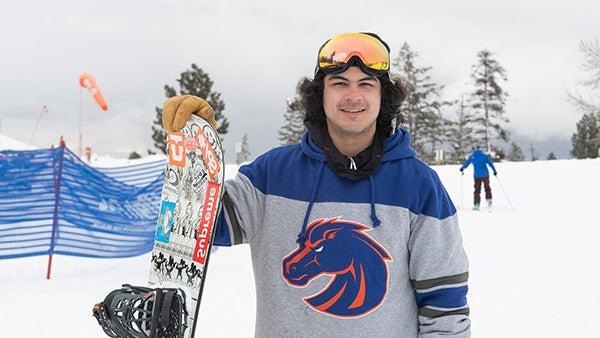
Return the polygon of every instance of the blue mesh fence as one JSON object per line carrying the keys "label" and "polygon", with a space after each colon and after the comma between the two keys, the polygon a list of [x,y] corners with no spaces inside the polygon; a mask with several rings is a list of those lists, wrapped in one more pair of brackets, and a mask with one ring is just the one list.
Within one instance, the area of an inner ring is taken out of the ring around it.
{"label": "blue mesh fence", "polygon": [[55,254],[89,257],[112,258],[140,255],[152,249],[154,233],[164,175],[164,160],[128,167],[96,169],[87,165],[64,146],[54,149],[23,151],[0,151],[0,259]]}

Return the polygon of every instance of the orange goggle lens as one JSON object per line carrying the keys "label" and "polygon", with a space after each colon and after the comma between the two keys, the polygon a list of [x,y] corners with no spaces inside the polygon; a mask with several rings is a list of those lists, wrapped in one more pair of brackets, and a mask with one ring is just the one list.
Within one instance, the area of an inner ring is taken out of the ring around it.
{"label": "orange goggle lens", "polygon": [[342,67],[354,56],[358,56],[367,68],[377,71],[389,71],[390,66],[389,53],[384,44],[376,38],[370,35],[361,33],[346,33],[335,36],[327,41],[319,51],[318,58],[318,68],[325,69]]}

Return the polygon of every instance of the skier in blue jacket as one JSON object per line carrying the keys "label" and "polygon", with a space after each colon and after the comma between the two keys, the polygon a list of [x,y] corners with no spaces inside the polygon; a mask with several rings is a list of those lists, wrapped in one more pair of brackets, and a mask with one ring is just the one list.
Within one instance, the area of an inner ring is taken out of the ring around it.
{"label": "skier in blue jacket", "polygon": [[[469,308],[467,302],[468,261],[464,251],[455,208],[435,171],[419,160],[410,145],[410,135],[406,130],[393,128],[393,121],[405,96],[400,80],[390,76],[389,46],[376,35],[368,33],[345,33],[333,37],[319,48],[314,78],[304,78],[299,85],[307,130],[300,143],[276,148],[260,156],[251,163],[240,167],[237,177],[225,182],[223,206],[216,229],[214,244],[225,246],[246,243],[250,244],[256,287],[256,337],[470,337]],[[215,125],[212,110],[204,99],[188,95],[167,99],[163,111],[163,124],[168,131],[180,130],[193,112]],[[265,68],[273,54],[265,51]]]}
{"label": "skier in blue jacket", "polygon": [[493,174],[497,176],[497,172],[490,157],[486,154],[477,146],[474,149],[470,156],[465,161],[459,170],[464,174],[464,170],[471,164],[473,164],[474,170],[474,210],[479,210],[480,206],[480,200],[481,186],[483,182],[485,193],[485,197],[489,207],[492,208],[492,193],[490,185],[488,166],[493,170]]}

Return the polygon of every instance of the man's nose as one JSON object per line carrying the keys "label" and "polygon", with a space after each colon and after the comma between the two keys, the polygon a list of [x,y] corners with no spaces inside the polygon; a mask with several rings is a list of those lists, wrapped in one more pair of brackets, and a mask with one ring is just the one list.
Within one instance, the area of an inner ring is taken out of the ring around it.
{"label": "man's nose", "polygon": [[357,85],[350,85],[344,97],[347,101],[354,102],[358,101],[359,102],[363,100],[362,92],[361,94]]}

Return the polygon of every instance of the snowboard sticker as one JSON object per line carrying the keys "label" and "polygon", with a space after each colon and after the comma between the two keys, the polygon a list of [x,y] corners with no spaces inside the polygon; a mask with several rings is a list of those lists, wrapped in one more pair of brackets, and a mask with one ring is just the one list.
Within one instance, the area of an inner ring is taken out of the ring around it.
{"label": "snowboard sticker", "polygon": [[161,206],[156,233],[155,236],[155,240],[168,244],[174,219],[175,203],[167,201],[162,201]]}
{"label": "snowboard sticker", "polygon": [[165,170],[165,178],[161,198],[161,205],[157,222],[149,280],[151,288],[179,288],[185,292],[188,317],[186,321],[188,326],[184,332],[184,337],[194,337],[197,315],[212,243],[216,220],[221,208],[224,174],[223,153],[218,135],[208,123],[193,114],[183,129],[175,133],[169,133],[167,145],[168,159]]}

